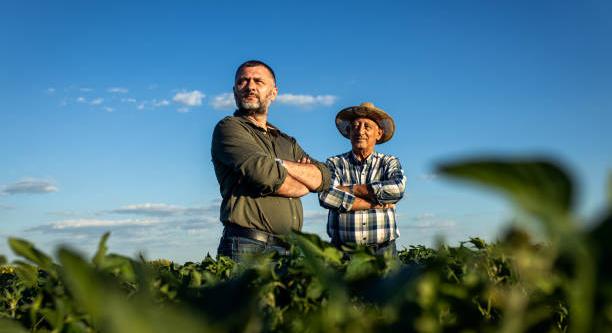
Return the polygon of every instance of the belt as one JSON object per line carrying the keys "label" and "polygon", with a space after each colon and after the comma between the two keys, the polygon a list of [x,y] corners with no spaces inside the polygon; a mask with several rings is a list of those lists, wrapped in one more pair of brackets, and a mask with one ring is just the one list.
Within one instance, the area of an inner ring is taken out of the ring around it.
{"label": "belt", "polygon": [[224,226],[223,236],[228,237],[242,237],[251,239],[259,241],[269,245],[281,246],[287,248],[288,244],[278,237],[273,234],[259,230],[250,228],[246,228],[238,226],[237,225],[228,223]]}

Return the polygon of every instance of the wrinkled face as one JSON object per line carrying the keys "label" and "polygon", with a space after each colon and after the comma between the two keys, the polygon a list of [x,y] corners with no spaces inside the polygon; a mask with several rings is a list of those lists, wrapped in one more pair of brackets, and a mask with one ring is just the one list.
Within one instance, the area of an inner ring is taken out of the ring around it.
{"label": "wrinkled face", "polygon": [[349,134],[353,150],[364,150],[366,151],[373,150],[376,143],[383,135],[383,130],[379,128],[376,122],[370,119],[366,118],[355,118],[351,123],[349,127]]}
{"label": "wrinkled face", "polygon": [[252,67],[243,67],[235,79],[235,84],[233,88],[235,101],[240,108],[251,111],[258,114],[265,114],[270,104],[275,98],[277,94],[277,90],[273,76],[264,66],[256,66]]}

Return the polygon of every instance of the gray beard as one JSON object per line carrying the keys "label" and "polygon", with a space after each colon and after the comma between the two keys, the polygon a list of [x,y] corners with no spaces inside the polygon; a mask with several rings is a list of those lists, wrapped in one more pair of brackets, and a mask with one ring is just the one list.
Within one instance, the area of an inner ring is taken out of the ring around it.
{"label": "gray beard", "polygon": [[240,103],[240,108],[247,111],[252,114],[264,114],[266,113],[266,109],[261,107],[262,106],[260,102],[252,102],[250,103]]}
{"label": "gray beard", "polygon": [[249,114],[266,114],[270,103],[267,103],[267,105],[262,105],[265,103],[262,103],[260,98],[255,102],[245,102],[241,100],[242,99],[235,94],[234,95],[235,99],[239,109],[246,111]]}

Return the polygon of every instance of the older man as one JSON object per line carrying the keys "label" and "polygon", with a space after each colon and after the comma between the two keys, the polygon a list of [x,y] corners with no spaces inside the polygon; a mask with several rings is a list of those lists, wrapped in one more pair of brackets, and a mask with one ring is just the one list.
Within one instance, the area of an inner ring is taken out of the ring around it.
{"label": "older man", "polygon": [[278,92],[274,70],[259,60],[251,60],[240,65],[236,72],[233,90],[237,108],[233,116],[225,117],[215,127],[212,140],[212,159],[222,198],[220,217],[224,227],[217,254],[228,256],[238,261],[251,254],[273,251],[283,254],[288,253],[285,244],[276,236],[290,233],[293,230],[301,230],[303,221],[302,205],[299,198],[311,192],[317,192],[329,187],[330,175],[326,165],[310,159],[295,140],[267,121],[269,107],[276,97]]}
{"label": "older man", "polygon": [[348,253],[358,245],[365,245],[378,255],[388,254],[392,256],[397,256],[395,241],[399,235],[394,205],[403,197],[406,179],[399,161],[395,156],[375,152],[375,145],[384,143],[392,138],[395,128],[394,120],[386,113],[371,103],[363,103],[358,106],[349,107],[342,110],[336,115],[336,127],[343,136],[350,139],[352,148],[349,152],[328,158],[327,163],[330,170],[332,182],[331,187],[319,194],[319,200],[322,207],[329,209],[327,231],[334,245]]}

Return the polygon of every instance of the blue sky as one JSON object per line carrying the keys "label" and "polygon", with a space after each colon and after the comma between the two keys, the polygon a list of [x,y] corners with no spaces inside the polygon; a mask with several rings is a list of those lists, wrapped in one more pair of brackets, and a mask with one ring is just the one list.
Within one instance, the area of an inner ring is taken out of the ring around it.
{"label": "blue sky", "polygon": [[[60,2],[2,1],[0,13],[0,253],[7,255],[6,236],[25,237],[49,251],[63,242],[90,254],[102,232],[111,230],[110,249],[130,256],[141,250],[150,258],[164,257],[179,261],[198,261],[208,252],[215,254],[221,228],[218,219],[219,192],[210,160],[210,138],[215,122],[232,112],[231,90],[235,67],[252,57],[266,61],[276,70],[280,97],[271,107],[269,120],[297,139],[306,151],[319,160],[351,149],[349,143],[338,134],[332,121],[339,109],[369,100],[394,116],[398,129],[393,139],[377,150],[399,156],[408,179],[406,196],[398,206],[401,234],[399,245],[434,244],[438,234],[452,244],[476,235],[492,241],[515,213],[499,196],[443,179],[434,173],[436,163],[480,154],[510,156],[550,156],[563,162],[576,176],[580,189],[579,205],[582,216],[594,216],[603,204],[605,182],[612,166],[612,42],[612,4],[608,1],[493,1],[301,2],[175,2],[65,1]],[[305,230],[325,236],[325,214],[313,194],[303,199],[306,217]]]}

